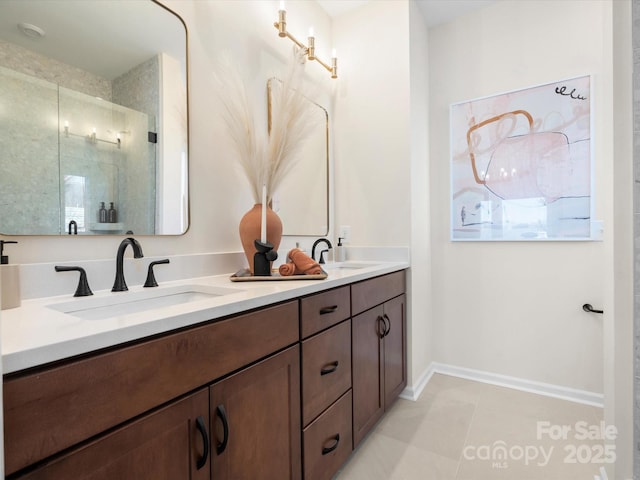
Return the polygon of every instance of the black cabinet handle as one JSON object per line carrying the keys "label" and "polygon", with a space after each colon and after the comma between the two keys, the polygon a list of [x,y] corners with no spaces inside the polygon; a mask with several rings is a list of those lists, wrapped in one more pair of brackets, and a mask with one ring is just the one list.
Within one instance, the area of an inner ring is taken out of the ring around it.
{"label": "black cabinet handle", "polygon": [[329,447],[323,447],[322,450],[322,455],[325,455],[333,451],[338,447],[340,439],[340,435],[336,434],[333,438],[334,442],[334,444]]}
{"label": "black cabinet handle", "polygon": [[207,462],[209,451],[209,437],[206,428],[204,420],[202,416],[198,416],[196,419],[196,426],[202,437],[204,446],[204,451],[203,455],[197,462],[196,466],[198,470],[202,468]]}
{"label": "black cabinet handle", "polygon": [[593,308],[591,304],[584,304],[582,307],[585,312],[603,314],[603,310],[598,310]]}
{"label": "black cabinet handle", "polygon": [[389,318],[387,314],[386,313],[383,315],[383,319],[385,323],[385,328],[384,337],[385,337],[390,333],[391,329],[391,323]]}
{"label": "black cabinet handle", "polygon": [[386,325],[385,321],[382,316],[378,316],[376,320],[377,324],[376,323],[376,328],[378,336],[382,339],[385,336],[386,332]]}
{"label": "black cabinet handle", "polygon": [[229,427],[228,423],[227,416],[224,406],[222,404],[217,406],[216,411],[216,415],[221,419],[223,427],[223,440],[217,445],[216,450],[218,455],[222,454],[225,450],[227,446],[229,435]]}
{"label": "black cabinet handle", "polygon": [[329,374],[334,372],[338,369],[339,361],[332,362],[334,363],[328,364],[331,366],[323,367],[320,372],[321,376]]}
{"label": "black cabinet handle", "polygon": [[338,309],[338,305],[332,305],[334,306],[325,307],[321,308],[319,312],[320,314],[321,315],[333,313]]}

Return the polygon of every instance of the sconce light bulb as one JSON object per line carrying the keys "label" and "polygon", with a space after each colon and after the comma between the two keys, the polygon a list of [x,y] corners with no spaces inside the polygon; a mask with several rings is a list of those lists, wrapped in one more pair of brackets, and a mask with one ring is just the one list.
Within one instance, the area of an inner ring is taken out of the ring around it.
{"label": "sconce light bulb", "polygon": [[69,127],[69,123],[68,121],[64,121],[64,127],[67,128]]}
{"label": "sconce light bulb", "polygon": [[279,37],[285,37],[287,36],[286,25],[286,12],[283,7],[283,3],[278,13],[278,22],[273,25],[278,29],[278,33]]}
{"label": "sconce light bulb", "polygon": [[284,0],[280,0],[279,7],[279,11],[285,11],[285,4]]}
{"label": "sconce light bulb", "polygon": [[335,59],[337,58],[336,50],[334,47],[332,50],[332,58]]}
{"label": "sconce light bulb", "polygon": [[310,27],[309,28],[309,33],[308,35],[311,39],[314,35],[314,31],[312,26]]}
{"label": "sconce light bulb", "polygon": [[96,129],[94,126],[92,129],[92,133],[95,134],[96,134]]}

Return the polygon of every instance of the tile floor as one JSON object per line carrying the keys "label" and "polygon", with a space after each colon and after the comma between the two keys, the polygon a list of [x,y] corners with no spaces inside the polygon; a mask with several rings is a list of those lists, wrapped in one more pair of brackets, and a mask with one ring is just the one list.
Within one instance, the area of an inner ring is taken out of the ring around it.
{"label": "tile floor", "polygon": [[535,480],[594,480],[612,452],[605,451],[601,440],[583,439],[585,429],[592,435],[599,436],[603,412],[601,408],[594,407],[444,375],[434,374],[417,402],[399,399],[354,453],[335,480]]}

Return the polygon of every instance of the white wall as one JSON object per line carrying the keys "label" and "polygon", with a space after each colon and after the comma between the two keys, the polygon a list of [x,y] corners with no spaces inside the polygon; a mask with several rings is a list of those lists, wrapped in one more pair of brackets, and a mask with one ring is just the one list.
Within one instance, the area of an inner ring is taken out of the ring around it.
{"label": "white wall", "polygon": [[409,24],[408,3],[404,1],[377,0],[334,19],[334,37],[340,63],[335,103],[335,179],[336,225],[351,225],[351,245],[405,246],[409,244],[411,223],[410,160],[410,137]]}
{"label": "white wall", "polygon": [[487,243],[449,241],[449,104],[579,75],[592,74],[595,103],[595,186],[596,218],[604,220],[605,228],[611,228],[611,212],[605,208],[612,198],[611,159],[613,155],[613,136],[610,116],[601,114],[612,101],[611,51],[604,48],[612,27],[602,19],[610,18],[611,1],[580,2],[559,0],[553,1],[522,0],[501,2],[429,31],[429,45],[431,114],[430,118],[431,210],[433,238],[432,253],[433,279],[434,357],[437,362],[595,392],[603,392],[602,316],[583,313],[581,306],[587,302],[600,307],[604,301],[605,242]]}
{"label": "white wall", "polygon": [[392,0],[377,0],[334,19],[334,35],[341,63],[335,101],[335,226],[348,225],[352,228],[350,245],[365,246],[411,246],[411,267],[407,277],[407,307],[408,386],[410,390],[417,384],[431,362],[430,297],[431,293],[428,146],[428,83],[427,30],[417,6],[412,2]]}
{"label": "white wall", "polygon": [[410,371],[409,384],[410,388],[418,387],[433,358],[432,306],[431,229],[429,150],[429,97],[428,32],[423,17],[416,3],[412,1],[410,5],[410,81],[411,103],[410,121],[411,147],[411,254],[412,266],[409,272],[409,296],[408,357]]}

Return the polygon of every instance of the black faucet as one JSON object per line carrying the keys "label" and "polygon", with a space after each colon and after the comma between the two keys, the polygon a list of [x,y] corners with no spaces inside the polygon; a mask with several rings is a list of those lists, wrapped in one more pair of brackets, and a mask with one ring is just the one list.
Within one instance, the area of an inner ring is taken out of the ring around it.
{"label": "black faucet", "polygon": [[324,264],[325,262],[323,257],[323,253],[328,252],[328,250],[329,249],[332,249],[332,245],[330,241],[328,239],[324,238],[319,238],[319,239],[315,241],[312,247],[312,259],[315,260],[315,249],[318,244],[323,242],[327,244],[328,248],[328,249],[320,251],[320,255],[319,260],[319,264]]}
{"label": "black faucet", "polygon": [[84,269],[78,266],[55,266],[54,268],[56,272],[77,271],[80,273],[79,280],[74,297],[88,296],[93,295],[88,283],[86,272]]}
{"label": "black faucet", "polygon": [[142,258],[144,255],[141,247],[138,241],[131,237],[123,239],[118,248],[116,260],[116,275],[112,291],[113,292],[127,291],[128,289],[125,281],[123,269],[123,259],[125,251],[128,245],[131,245],[133,250],[134,258]]}
{"label": "black faucet", "polygon": [[76,235],[77,235],[77,223],[75,220],[71,220],[68,225],[68,234],[71,235],[72,233],[72,226],[73,228],[73,234]]}

